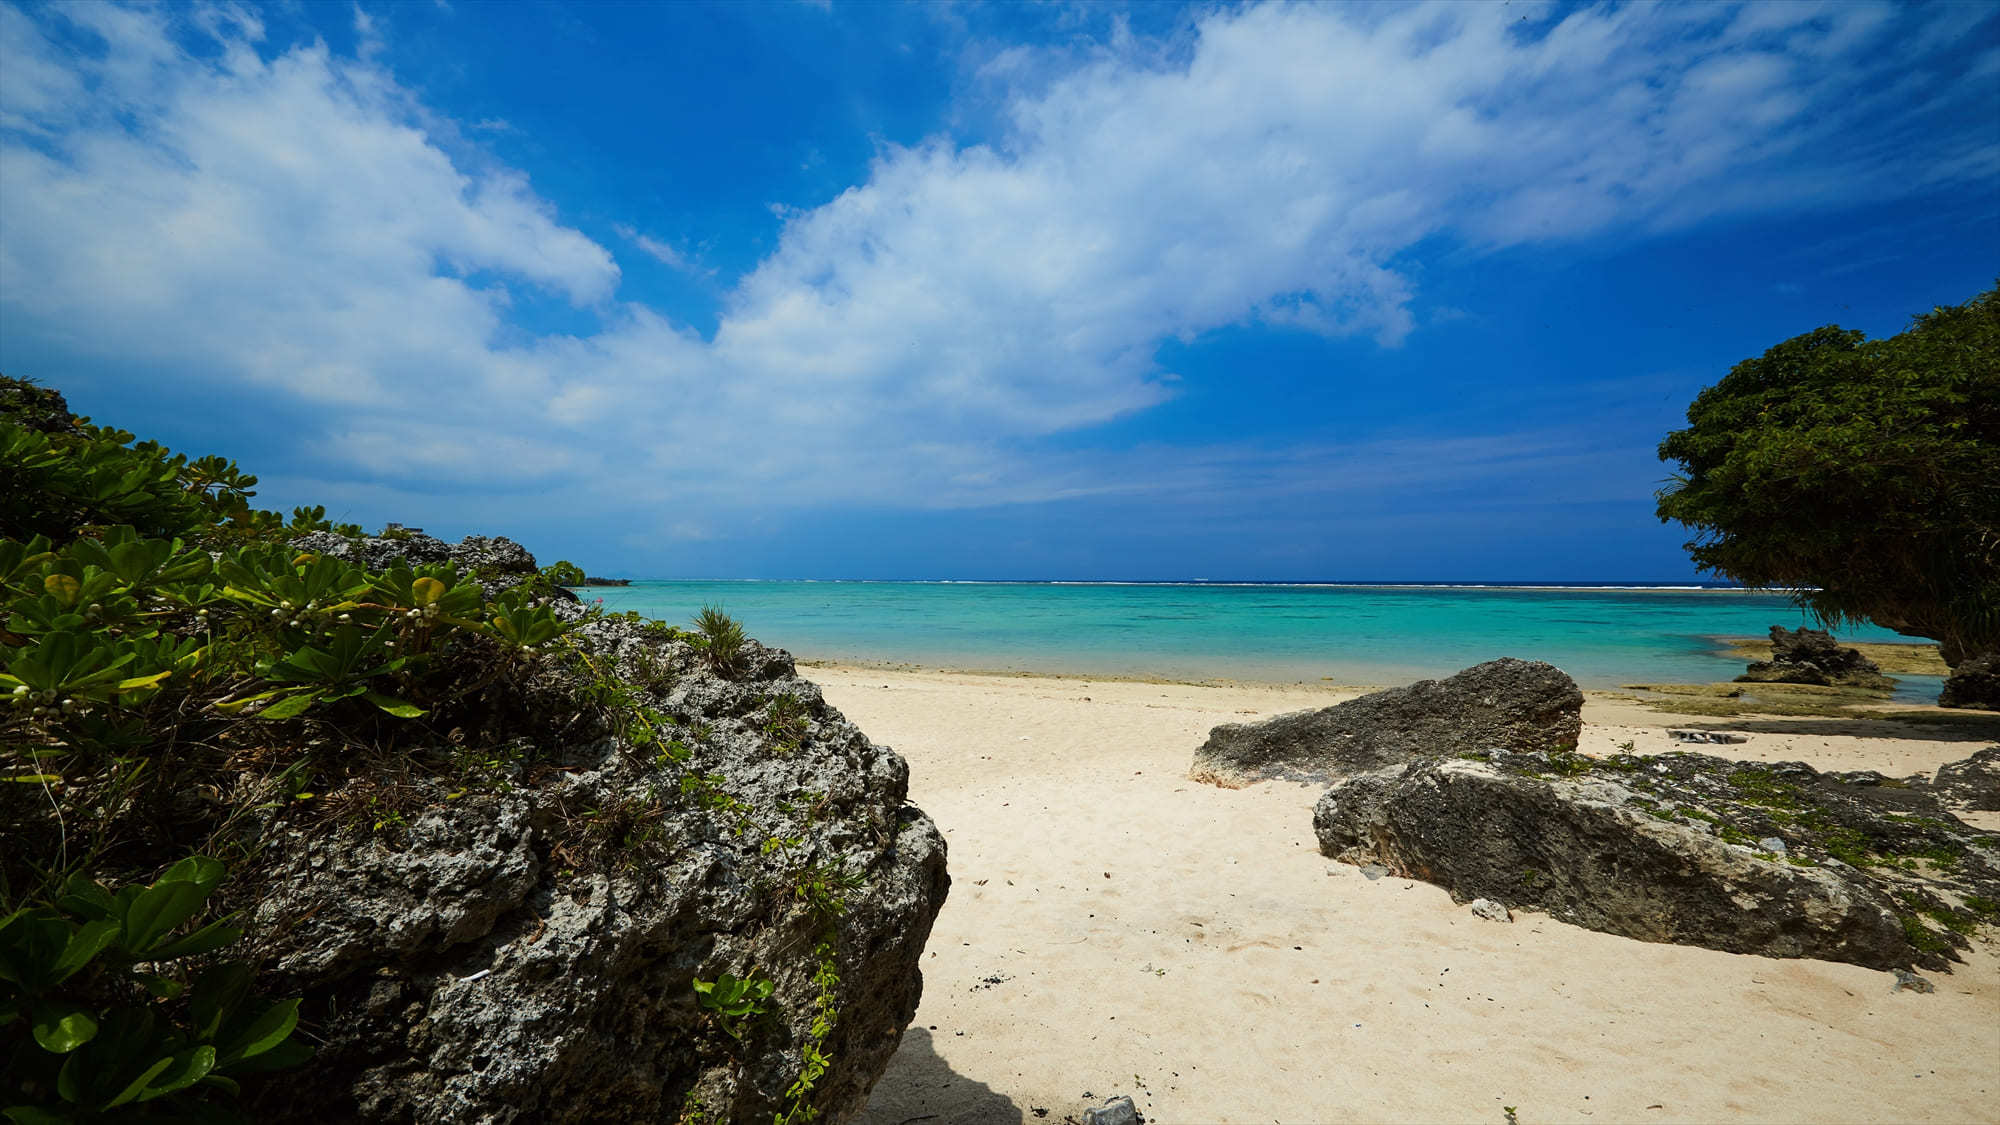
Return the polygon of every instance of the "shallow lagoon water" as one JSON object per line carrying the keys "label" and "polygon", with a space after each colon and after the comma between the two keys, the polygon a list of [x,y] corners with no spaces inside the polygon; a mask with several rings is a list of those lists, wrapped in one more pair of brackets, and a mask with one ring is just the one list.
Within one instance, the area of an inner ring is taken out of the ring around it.
{"label": "shallow lagoon water", "polygon": [[[1547,660],[1594,689],[1636,682],[1705,682],[1731,679],[1744,665],[1714,654],[1714,636],[1762,636],[1773,623],[1795,628],[1811,622],[1786,596],[1771,593],[1680,587],[1525,587],[1517,586],[1188,584],[641,580],[629,586],[579,590],[611,612],[627,610],[682,625],[705,605],[720,607],[743,623],[750,635],[808,660],[900,662],[944,668],[1062,674],[1385,684],[1443,675],[1500,656]],[[1937,677],[1903,677],[1898,698],[1935,699]],[[1912,641],[1887,630],[1868,627],[1839,634],[1850,641]]]}

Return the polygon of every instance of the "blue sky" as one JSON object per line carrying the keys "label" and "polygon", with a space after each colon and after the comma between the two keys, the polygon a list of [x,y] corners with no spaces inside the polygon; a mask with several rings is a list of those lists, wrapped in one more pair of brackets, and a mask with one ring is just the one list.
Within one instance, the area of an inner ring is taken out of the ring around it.
{"label": "blue sky", "polygon": [[636,576],[1377,579],[1676,579],[1691,576],[1679,530],[1652,517],[1656,442],[1731,364],[1822,323],[1893,334],[1916,312],[1973,296],[2000,275],[2000,10],[1985,4],[1285,6],[851,4],[0,5],[0,370],[59,386],[80,410],[192,453],[225,452],[261,477],[268,506],[318,502],[352,522],[513,534],[541,556]]}

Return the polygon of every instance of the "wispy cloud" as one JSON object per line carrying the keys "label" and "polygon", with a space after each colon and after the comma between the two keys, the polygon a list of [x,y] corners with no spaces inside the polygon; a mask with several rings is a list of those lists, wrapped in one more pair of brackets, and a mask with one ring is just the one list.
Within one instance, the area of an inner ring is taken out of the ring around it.
{"label": "wispy cloud", "polygon": [[639,231],[628,224],[617,224],[614,229],[619,236],[653,259],[673,269],[699,274],[709,272],[704,270],[676,248]]}
{"label": "wispy cloud", "polygon": [[[1078,49],[1011,48],[983,71],[1008,127],[992,144],[967,145],[947,136],[881,151],[865,179],[820,208],[786,213],[780,245],[728,293],[716,331],[706,337],[620,295],[612,253],[568,224],[523,174],[443,148],[437,136],[511,129],[495,119],[450,128],[369,49],[346,57],[317,42],[275,50],[249,11],[80,5],[0,12],[0,302],[9,334],[147,379],[170,364],[180,377],[259,383],[323,405],[328,420],[306,448],[366,489],[410,475],[471,491],[642,475],[645,503],[779,506],[837,501],[970,506],[1109,493],[1140,479],[1202,488],[1290,488],[1358,470],[1339,448],[1055,457],[1043,440],[1144,410],[1175,394],[1157,348],[1226,326],[1258,323],[1394,346],[1419,329],[1417,247],[1444,244],[1472,253],[1527,243],[1629,238],[1777,207],[1833,206],[2000,175],[2000,138],[1967,124],[1992,97],[1990,60],[1963,74],[1912,63],[1940,21],[1970,21],[1969,6],[1912,9],[1870,4],[1562,8],[1494,4],[1397,8],[1264,5],[1215,11],[1171,41],[1120,33]],[[531,291],[570,303],[595,329],[536,336],[512,310]],[[1424,458],[1470,474],[1554,454],[1514,441]],[[617,234],[672,269],[701,268],[627,215]],[[1417,449],[1371,449],[1406,466]],[[381,31],[356,9],[364,42]]]}

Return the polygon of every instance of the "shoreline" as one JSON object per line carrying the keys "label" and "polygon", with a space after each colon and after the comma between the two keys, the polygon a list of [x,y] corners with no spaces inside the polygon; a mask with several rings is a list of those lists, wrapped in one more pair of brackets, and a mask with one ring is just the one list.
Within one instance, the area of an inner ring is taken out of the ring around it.
{"label": "shoreline", "polygon": [[[1073,1119],[1111,1095],[1130,1095],[1147,1119],[1168,1122],[1500,1121],[1511,1105],[1522,1122],[1848,1120],[1858,1104],[1883,1121],[1989,1121],[2000,1090],[2000,944],[1986,938],[1928,996],[1891,992],[1891,975],[1844,963],[1759,957],[1613,937],[1520,910],[1511,925],[1477,919],[1439,887],[1398,877],[1376,880],[1318,855],[1312,831],[1313,786],[1272,781],[1232,791],[1188,780],[1189,758],[1211,728],[1362,695],[1360,685],[1185,682],[816,664],[807,672],[835,707],[910,763],[909,799],[934,818],[949,845],[953,887],[926,946],[924,992],[914,1022],[858,1120],[863,1125],[1004,1125]],[[1732,759],[1801,760],[1822,769],[1876,769],[1893,778],[1931,772],[1990,743],[1961,732],[1864,719],[1679,717],[1611,692],[1585,692],[1583,753],[1685,749]],[[1665,732],[1681,725],[1743,730],[1747,743],[1680,747]]]}
{"label": "shoreline", "polygon": [[888,660],[847,659],[795,659],[796,667],[835,672],[866,672],[879,671],[903,674],[976,677],[1000,680],[1035,680],[1142,684],[1221,688],[1294,688],[1321,689],[1332,692],[1366,693],[1400,685],[1394,683],[1368,684],[1339,681],[1329,677],[1318,680],[1267,680],[1225,677],[1190,678],[1152,675],[1058,671],[1052,672],[972,667],[942,667],[932,663]]}

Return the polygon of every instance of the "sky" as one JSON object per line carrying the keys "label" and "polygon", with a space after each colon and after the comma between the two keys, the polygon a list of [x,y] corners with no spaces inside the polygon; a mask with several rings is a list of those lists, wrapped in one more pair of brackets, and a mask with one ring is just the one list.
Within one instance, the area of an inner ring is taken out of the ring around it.
{"label": "sky", "polygon": [[444,1],[388,4],[0,5],[0,371],[58,387],[77,411],[192,454],[223,453],[260,477],[261,505],[323,504],[337,520],[516,537],[540,557],[632,577],[1381,580],[1684,580],[1686,532],[1653,517],[1653,495],[1670,477],[1654,450],[1699,390],[1777,342],[1830,322],[1882,336],[1994,285],[2000,268],[2000,8],[1987,3],[1415,6],[813,3],[606,5]]}

